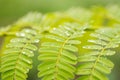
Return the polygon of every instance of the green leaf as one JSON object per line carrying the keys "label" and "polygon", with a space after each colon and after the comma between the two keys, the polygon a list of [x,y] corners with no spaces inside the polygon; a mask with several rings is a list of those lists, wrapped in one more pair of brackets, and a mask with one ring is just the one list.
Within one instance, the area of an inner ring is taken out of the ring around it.
{"label": "green leaf", "polygon": [[46,35],[45,37],[49,39],[50,39],[60,42],[64,42],[65,40],[66,39],[53,35]]}
{"label": "green leaf", "polygon": [[79,44],[82,43],[78,40],[70,40],[66,43],[71,44]]}
{"label": "green leaf", "polygon": [[110,74],[111,73],[111,69],[115,66],[114,65],[108,58],[107,60],[107,56],[111,56],[115,54],[115,51],[111,50],[114,48],[118,47],[119,43],[115,43],[112,41],[118,40],[120,37],[119,38],[119,33],[118,33],[111,28],[104,28],[106,29],[102,29],[95,31],[96,32],[91,34],[91,36],[95,39],[91,40],[91,39],[87,41],[93,44],[83,46],[83,48],[88,49],[89,49],[89,51],[83,55],[79,55],[78,59],[79,63],[78,67],[77,65],[77,70],[76,74],[80,76],[78,79],[79,80],[108,80],[107,76],[106,75],[106,74]]}
{"label": "green leaf", "polygon": [[[31,56],[32,58],[34,56],[34,52],[32,52],[37,50],[37,47],[32,43],[36,43],[33,41],[31,41],[35,39],[34,36],[35,38],[37,34],[37,32],[35,30],[25,29],[20,32],[15,35],[17,35],[16,38],[12,39],[9,44],[8,44],[6,49],[3,54],[1,58],[1,66],[0,71],[2,75],[1,74],[2,80],[26,80],[27,76],[27,74],[32,67],[32,61]],[[36,38],[37,39],[35,40],[40,40],[38,39]],[[39,42],[39,41],[35,41],[38,42]]]}
{"label": "green leaf", "polygon": [[104,45],[102,46],[107,45],[107,44],[108,43],[102,40],[89,40],[87,41],[95,44],[102,45]]}
{"label": "green leaf", "polygon": [[85,62],[94,61],[98,58],[95,56],[83,55],[84,56],[79,56],[78,59],[79,62]]}
{"label": "green leaf", "polygon": [[103,47],[98,45],[86,45],[88,46],[84,46],[83,48],[90,49],[94,49],[99,50],[103,49]]}
{"label": "green leaf", "polygon": [[111,72],[111,68],[109,68],[103,65],[104,64],[97,63],[95,67],[96,69],[103,73],[108,74]]}
{"label": "green leaf", "polygon": [[75,23],[77,24],[71,23],[67,23],[69,24],[64,24],[57,27],[58,28],[53,28],[53,30],[49,32],[46,36],[45,34],[45,39],[47,38],[46,42],[43,41],[41,44],[41,46],[39,50],[40,54],[38,58],[41,62],[41,63],[38,68],[39,71],[38,76],[39,77],[43,80],[51,79],[51,80],[55,79],[56,80],[65,80],[74,79],[75,75],[75,71],[76,71],[75,65],[77,64],[77,58],[76,54],[78,51],[78,49],[76,45],[80,44],[81,42],[78,40],[77,39],[83,35],[84,31],[84,29],[79,29],[83,26],[79,26],[79,24]]}
{"label": "green leaf", "polygon": [[96,33],[92,33],[91,36],[96,38],[101,39],[106,41],[110,41],[111,39],[108,37],[101,34]]}

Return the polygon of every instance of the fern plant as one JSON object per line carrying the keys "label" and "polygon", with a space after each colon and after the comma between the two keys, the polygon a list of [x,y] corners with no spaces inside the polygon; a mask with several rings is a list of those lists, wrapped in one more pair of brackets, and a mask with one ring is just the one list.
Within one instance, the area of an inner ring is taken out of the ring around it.
{"label": "fern plant", "polygon": [[1,66],[2,80],[25,80],[27,78],[27,74],[32,67],[32,62],[31,57],[35,56],[34,55],[34,51],[38,50],[37,49],[37,48],[34,44],[34,43],[38,43],[39,41],[39,36],[37,36],[37,32],[35,30],[29,29],[25,29],[21,31],[22,32],[16,33],[16,35],[17,37],[11,40],[9,44],[8,43],[7,48],[4,52],[4,53],[1,58]]}
{"label": "fern plant", "polygon": [[[31,76],[38,75],[38,79],[33,79],[36,80],[109,80],[109,78],[108,74],[112,73],[112,69],[114,68],[114,63],[109,58],[109,56],[111,56],[115,54],[115,49],[119,46],[120,40],[120,28],[119,28],[120,21],[118,17],[113,17],[116,11],[114,11],[114,14],[108,12],[112,11],[111,10],[107,8],[103,8],[99,7],[99,8],[92,9],[93,11],[81,8],[73,9],[67,10],[69,11],[50,13],[46,14],[36,13],[38,12],[31,13],[26,16],[25,16],[13,24],[6,27],[2,27],[0,30],[0,36],[3,41],[0,48],[0,66],[1,80],[26,80]],[[33,59],[37,57],[38,58],[37,63],[39,62],[39,64],[37,70],[38,70],[38,74],[31,75],[29,76],[28,74],[31,69],[36,69],[33,64],[33,62],[34,64]],[[37,54],[40,56],[33,56]],[[108,28],[103,28],[103,27],[107,27]]]}
{"label": "fern plant", "polygon": [[[74,79],[74,74],[76,69],[75,66],[77,62],[77,58],[75,53],[78,51],[78,48],[74,45],[79,44],[80,44],[80,41],[75,38],[77,38],[81,37],[84,32],[84,29],[87,27],[80,27],[80,25],[78,24],[72,23],[74,24],[68,24],[62,25],[57,28],[54,28],[54,30],[50,32],[51,34],[45,36],[48,40],[49,41],[44,42],[41,44],[41,48],[39,50],[40,54],[41,53],[39,57],[37,58],[43,62],[39,65],[39,67],[38,68],[40,72],[38,74],[39,77],[43,77],[43,80],[49,80],[47,79],[54,80],[65,80]],[[51,39],[50,42],[49,39],[50,39]]]}
{"label": "fern plant", "polygon": [[80,55],[78,58],[78,60],[81,64],[77,67],[77,74],[79,75],[83,75],[78,79],[81,80],[108,80],[108,79],[105,74],[109,74],[114,65],[110,60],[106,58],[106,56],[110,56],[115,54],[115,51],[111,50],[114,48],[118,47],[120,42],[120,36],[118,31],[113,29],[100,29],[102,30],[97,30],[96,32],[91,34],[91,36],[97,38],[93,40],[88,40],[88,42],[94,43],[91,45],[87,45],[82,47],[84,48],[93,50],[88,53],[84,55]]}

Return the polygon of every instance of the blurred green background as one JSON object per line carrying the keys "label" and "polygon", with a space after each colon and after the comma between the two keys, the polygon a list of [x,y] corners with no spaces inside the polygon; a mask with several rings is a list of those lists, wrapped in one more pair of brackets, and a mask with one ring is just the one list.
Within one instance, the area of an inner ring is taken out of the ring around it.
{"label": "blurred green background", "polygon": [[[120,3],[120,0],[0,0],[0,26],[5,26],[13,23],[21,17],[25,15],[29,12],[36,11],[43,13],[45,13],[57,11],[63,11],[69,9],[73,7],[80,7],[91,8],[93,6],[101,6],[114,5],[118,5],[119,7]],[[115,67],[111,75],[109,75],[110,79],[111,80],[120,80],[119,78],[120,74],[120,64],[116,66]],[[37,74],[37,70],[36,68],[32,68],[34,69],[30,71],[29,76],[30,76],[28,80],[38,80],[37,77],[36,72]],[[112,59],[115,64],[118,64],[120,59],[120,55],[119,54],[114,56],[113,55]],[[36,67],[38,63],[37,61],[37,57],[38,55],[37,53],[34,59],[37,63],[34,63],[34,67]]]}
{"label": "blurred green background", "polygon": [[13,23],[15,21],[22,16],[28,13],[28,12],[35,11],[41,12],[43,13],[57,11],[66,10],[72,7],[77,7],[79,6],[89,8],[93,6],[102,6],[111,5],[113,4],[118,5],[120,4],[120,0],[0,0],[0,26],[2,26]]}

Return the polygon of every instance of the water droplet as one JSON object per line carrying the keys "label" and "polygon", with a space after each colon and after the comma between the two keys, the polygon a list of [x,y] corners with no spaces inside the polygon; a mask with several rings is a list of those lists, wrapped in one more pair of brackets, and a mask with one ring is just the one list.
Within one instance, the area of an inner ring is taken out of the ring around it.
{"label": "water droplet", "polygon": [[30,64],[31,64],[31,61],[26,61]]}
{"label": "water droplet", "polygon": [[41,40],[37,39],[33,41],[35,42],[36,43],[37,43]]}
{"label": "water droplet", "polygon": [[70,36],[70,35],[66,30],[65,34],[68,36]]}
{"label": "water droplet", "polygon": [[56,28],[53,28],[53,30],[56,30]]}
{"label": "water droplet", "polygon": [[26,54],[26,52],[21,52],[24,54]]}
{"label": "water droplet", "polygon": [[25,32],[30,33],[28,32],[32,32],[28,29],[26,29]]}
{"label": "water droplet", "polygon": [[50,67],[46,68],[49,69],[50,69]]}
{"label": "water droplet", "polygon": [[27,69],[27,72],[29,72],[29,69]]}
{"label": "water droplet", "polygon": [[24,37],[25,35],[25,33],[16,33],[17,36],[21,36]]}

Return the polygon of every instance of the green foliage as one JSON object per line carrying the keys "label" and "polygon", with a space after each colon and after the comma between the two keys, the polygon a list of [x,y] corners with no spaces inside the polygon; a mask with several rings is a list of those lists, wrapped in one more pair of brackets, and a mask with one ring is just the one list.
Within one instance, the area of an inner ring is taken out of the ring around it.
{"label": "green foliage", "polygon": [[[108,79],[107,75],[110,74],[114,66],[114,63],[109,58],[109,56],[111,56],[115,55],[115,50],[112,50],[119,46],[120,40],[120,30],[119,26],[120,22],[120,16],[117,13],[118,8],[116,7],[110,7],[112,8],[110,9],[101,7],[95,7],[97,8],[86,10],[88,9],[80,8],[74,9],[74,8],[67,11],[44,14],[44,15],[40,13],[35,12],[31,13],[26,16],[25,16],[13,24],[8,26],[4,28],[4,27],[0,29],[0,37],[5,40],[4,41],[0,50],[0,65],[1,79],[4,80],[26,80],[28,76],[27,74],[32,67],[34,65],[31,63],[37,63],[32,61],[32,58],[35,58],[33,54],[39,54],[38,59],[39,63],[38,68],[38,77],[43,80],[108,80]],[[111,12],[112,10],[111,9],[114,9],[113,13]],[[114,14],[117,14],[117,15],[114,16]],[[107,27],[108,28],[103,28],[103,27]],[[119,27],[114,27],[117,26]]]}
{"label": "green foliage", "polygon": [[105,57],[110,56],[111,56],[115,54],[115,51],[114,51],[110,49],[115,48],[119,46],[120,40],[119,30],[113,29],[109,28],[111,29],[101,29],[94,32],[96,33],[92,33],[91,36],[97,38],[93,40],[88,40],[88,42],[94,43],[91,45],[87,45],[82,47],[84,48],[93,50],[88,53],[84,55],[80,55],[78,58],[78,60],[81,64],[77,67],[77,71],[76,74],[81,75],[79,79],[77,80],[108,80],[108,78],[104,75],[107,74],[111,73],[111,69],[112,69],[114,65],[110,60]]}
{"label": "green foliage", "polygon": [[0,70],[2,74],[2,80],[25,80],[27,78],[27,74],[32,67],[32,61],[31,57],[35,56],[34,55],[34,51],[38,50],[37,49],[37,48],[34,44],[34,43],[38,43],[39,41],[39,36],[35,36],[37,35],[37,32],[35,30],[29,29],[25,29],[21,31],[22,32],[16,33],[16,35],[17,37],[12,39],[8,45],[6,46],[7,48],[2,55],[1,60],[1,70]]}
{"label": "green foliage", "polygon": [[38,59],[43,62],[39,65],[38,69],[40,72],[38,74],[39,77],[43,77],[43,80],[65,80],[74,79],[75,76],[74,75],[76,69],[74,65],[76,65],[77,61],[77,57],[76,57],[75,53],[78,52],[78,48],[74,45],[79,44],[80,44],[80,41],[75,39],[78,38],[82,36],[84,32],[84,29],[86,29],[86,25],[85,27],[83,27],[78,24],[73,23],[71,24],[65,23],[67,24],[62,25],[57,28],[53,28],[55,29],[49,33],[51,34],[46,35],[45,38],[49,39],[47,40],[51,39],[53,41],[47,41],[42,43],[41,46],[40,51],[39,49],[40,55],[38,58]]}

